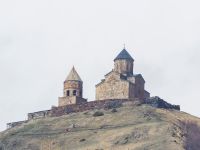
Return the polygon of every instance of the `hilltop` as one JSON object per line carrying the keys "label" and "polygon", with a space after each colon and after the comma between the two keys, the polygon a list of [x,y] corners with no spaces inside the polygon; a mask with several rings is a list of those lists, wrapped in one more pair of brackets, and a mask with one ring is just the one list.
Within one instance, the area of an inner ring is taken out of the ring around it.
{"label": "hilltop", "polygon": [[146,104],[140,105],[135,105],[128,103],[124,103],[123,106],[115,109],[110,109],[106,110],[102,109],[97,110],[97,109],[65,115],[58,117],[50,117],[32,120],[19,126],[12,128],[0,133],[0,150],[43,150],[181,150],[185,149],[187,141],[188,131],[186,124],[192,122],[200,126],[200,119],[186,113],[177,110],[169,109],[159,109]]}

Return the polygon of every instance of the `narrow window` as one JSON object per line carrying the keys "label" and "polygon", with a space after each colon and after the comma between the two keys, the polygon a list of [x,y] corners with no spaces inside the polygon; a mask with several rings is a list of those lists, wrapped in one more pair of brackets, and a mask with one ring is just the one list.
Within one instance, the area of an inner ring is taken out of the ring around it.
{"label": "narrow window", "polygon": [[70,92],[71,91],[67,90],[67,96],[70,96]]}
{"label": "narrow window", "polygon": [[73,95],[76,96],[76,90],[73,90]]}

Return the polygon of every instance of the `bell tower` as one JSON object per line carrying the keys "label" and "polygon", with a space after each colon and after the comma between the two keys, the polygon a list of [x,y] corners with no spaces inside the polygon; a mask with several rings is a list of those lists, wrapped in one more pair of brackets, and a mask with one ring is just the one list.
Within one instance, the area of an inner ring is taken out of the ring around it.
{"label": "bell tower", "polygon": [[82,97],[82,93],[83,87],[82,88],[83,83],[80,77],[76,71],[74,67],[73,67],[71,71],[64,82],[63,96],[66,97],[74,96],[81,97]]}
{"label": "bell tower", "polygon": [[59,97],[58,105],[61,106],[63,106],[73,104],[79,104],[85,102],[87,102],[87,100],[83,98],[82,99],[83,91],[83,82],[77,72],[74,67],[73,67],[66,79],[65,78],[63,92],[63,97]]}
{"label": "bell tower", "polygon": [[118,54],[118,55],[114,60],[114,71],[124,75],[126,76],[130,76],[133,75],[134,60],[131,56],[127,51],[125,48]]}

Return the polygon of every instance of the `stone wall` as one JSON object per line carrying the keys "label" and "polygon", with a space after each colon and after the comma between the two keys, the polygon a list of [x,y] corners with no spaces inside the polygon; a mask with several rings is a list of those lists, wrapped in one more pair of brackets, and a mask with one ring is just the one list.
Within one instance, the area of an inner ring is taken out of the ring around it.
{"label": "stone wall", "polygon": [[88,100],[80,97],[75,96],[71,96],[69,97],[59,97],[58,104],[58,106],[62,106],[74,104],[79,104],[84,102],[88,102],[86,101]]}
{"label": "stone wall", "polygon": [[87,99],[80,97],[76,97],[76,104],[81,104],[87,102]]}
{"label": "stone wall", "polygon": [[115,73],[114,71],[107,76],[106,77],[105,81],[104,81],[96,86],[96,100],[114,99],[128,99],[129,97],[129,82],[125,80],[120,79],[120,75]]}
{"label": "stone wall", "polygon": [[47,110],[30,113],[28,113],[28,120],[22,121],[17,122],[7,123],[7,127],[8,129],[11,128],[22,125],[23,123],[27,123],[30,120],[35,119],[39,119],[47,117],[57,117],[68,114],[77,112],[81,112],[94,109],[106,109],[117,108],[121,106],[122,106],[122,104],[129,101],[130,102],[129,100],[125,99],[112,100],[110,99],[111,100],[94,101],[88,102],[86,101],[85,103],[73,104],[60,107],[52,107],[52,109],[51,110]]}
{"label": "stone wall", "polygon": [[[18,126],[29,121],[30,120],[34,119],[38,119],[48,117],[58,117],[64,115],[66,115],[72,113],[81,112],[89,110],[98,109],[106,109],[104,110],[121,107],[123,105],[129,105],[134,104],[132,105],[142,104],[141,100],[137,99],[110,99],[98,101],[92,101],[79,104],[74,104],[58,107],[52,107],[51,110],[48,110],[31,113],[28,114],[28,120],[24,121],[15,122],[9,123],[7,125],[8,128],[12,128],[16,126]],[[152,106],[157,108],[172,109],[180,110],[180,106],[178,105],[172,105],[163,100],[158,97],[152,97],[145,100],[144,103]]]}
{"label": "stone wall", "polygon": [[121,74],[132,75],[133,73],[133,61],[132,60],[128,60],[124,59],[125,60],[119,59],[121,60],[115,60],[114,65],[114,71],[115,71]]}
{"label": "stone wall", "polygon": [[129,98],[129,83],[126,81],[114,81],[112,82],[106,82],[103,84],[99,85],[96,89],[96,100],[115,99],[113,98],[120,99],[124,99]]}
{"label": "stone wall", "polygon": [[109,100],[93,101],[85,103],[84,103],[77,105],[76,104],[68,105],[61,107],[52,107],[51,111],[51,115],[49,116],[53,117],[60,116],[72,113],[78,112],[82,112],[87,110],[98,109],[107,109],[116,108],[122,106],[123,103],[129,101],[128,99],[111,99]]}
{"label": "stone wall", "polygon": [[134,84],[130,82],[129,83],[129,98],[133,99],[134,97],[135,99],[135,84]]}
{"label": "stone wall", "polygon": [[76,96],[82,97],[83,90],[82,86],[82,82],[78,81],[65,81],[64,84],[63,96],[66,97],[67,95],[67,91],[69,91],[69,96],[73,96],[73,90],[76,90]]}
{"label": "stone wall", "polygon": [[134,93],[135,91],[135,97],[140,99],[144,99],[144,90],[145,92],[144,87],[145,81],[144,80],[141,76],[137,75],[139,76],[135,76],[135,88]]}
{"label": "stone wall", "polygon": [[7,123],[7,129],[11,128],[22,125],[24,123],[28,122],[28,120],[24,120],[26,121],[21,121],[15,122]]}
{"label": "stone wall", "polygon": [[51,110],[43,110],[45,111],[41,111],[30,113],[28,113],[28,120],[35,119],[43,118],[49,116],[50,116],[50,114]]}
{"label": "stone wall", "polygon": [[144,93],[144,98],[146,99],[150,98],[150,93],[149,92],[145,90]]}
{"label": "stone wall", "polygon": [[68,97],[59,97],[58,104],[58,106],[63,106],[72,104],[76,104],[76,96],[72,96]]}

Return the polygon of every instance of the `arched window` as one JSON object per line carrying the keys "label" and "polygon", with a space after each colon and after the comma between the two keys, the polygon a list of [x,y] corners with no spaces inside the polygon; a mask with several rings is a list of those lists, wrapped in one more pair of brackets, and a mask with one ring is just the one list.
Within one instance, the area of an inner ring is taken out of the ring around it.
{"label": "arched window", "polygon": [[71,91],[67,90],[67,94],[65,95],[70,96],[70,92]]}
{"label": "arched window", "polygon": [[73,90],[73,96],[76,96],[76,90]]}

